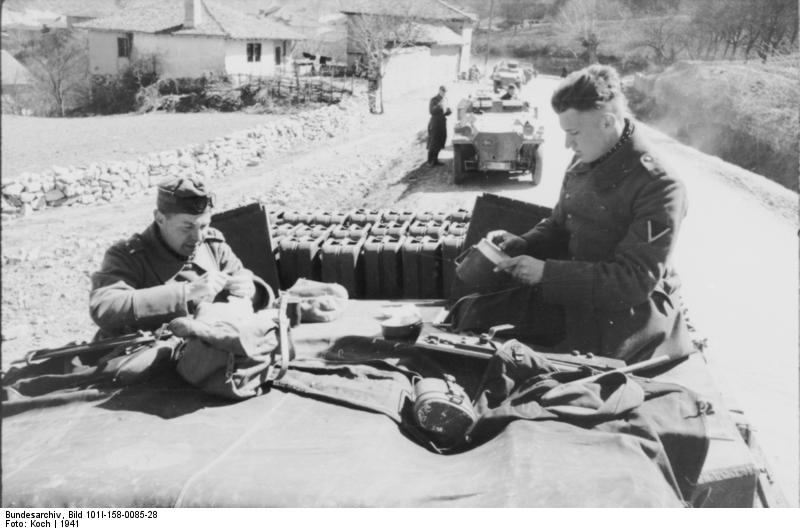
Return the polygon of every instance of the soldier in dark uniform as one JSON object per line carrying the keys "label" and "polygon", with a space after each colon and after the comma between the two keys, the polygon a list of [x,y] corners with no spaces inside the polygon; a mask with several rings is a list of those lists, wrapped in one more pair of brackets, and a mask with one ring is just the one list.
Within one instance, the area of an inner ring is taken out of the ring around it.
{"label": "soldier in dark uniform", "polygon": [[220,300],[227,296],[251,299],[263,295],[254,283],[252,273],[245,268],[226,243],[222,234],[210,226],[213,196],[200,181],[190,178],[175,178],[159,184],[154,222],[143,232],[113,245],[106,253],[100,270],[92,275],[92,289],[90,297],[90,312],[94,322],[101,328],[100,337],[114,336],[139,330],[154,330],[175,318],[191,314],[200,301]]}
{"label": "soldier in dark uniform", "polygon": [[440,86],[438,94],[432,98],[429,103],[429,108],[430,118],[428,126],[428,139],[427,143],[428,157],[427,161],[430,167],[443,164],[438,159],[439,152],[445,147],[447,135],[447,130],[446,117],[451,114],[451,110],[447,105],[445,98],[446,90],[445,86]]}
{"label": "soldier in dark uniform", "polygon": [[671,262],[679,229],[688,207],[685,186],[666,170],[651,151],[629,114],[617,72],[612,67],[595,65],[569,75],[553,94],[551,102],[566,136],[566,146],[576,153],[566,173],[558,201],[551,216],[520,236],[503,231],[489,232],[488,237],[513,257],[499,263],[496,270],[505,272],[525,288],[515,299],[525,305],[527,322],[519,325],[535,327],[537,318],[563,314],[563,336],[556,350],[590,352],[634,362],[656,355],[678,355],[690,352],[691,344],[679,297],[680,282]]}
{"label": "soldier in dark uniform", "polygon": [[501,96],[500,100],[512,100],[517,99],[517,89],[516,85],[512,84],[510,84],[507,88],[506,93]]}

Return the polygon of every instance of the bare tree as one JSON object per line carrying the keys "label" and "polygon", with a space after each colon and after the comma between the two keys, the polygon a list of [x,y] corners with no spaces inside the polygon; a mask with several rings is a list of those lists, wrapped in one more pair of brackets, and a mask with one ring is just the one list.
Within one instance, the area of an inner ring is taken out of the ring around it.
{"label": "bare tree", "polygon": [[501,9],[501,13],[506,22],[506,26],[513,28],[513,34],[516,35],[520,27],[531,12],[531,7],[527,1],[513,0],[515,1],[508,1],[500,5]]}
{"label": "bare tree", "polygon": [[559,30],[574,36],[586,53],[589,65],[597,62],[598,50],[600,43],[598,28],[599,21],[604,20],[621,18],[625,13],[625,8],[617,2],[606,0],[568,0],[563,6],[555,18],[555,27]]}
{"label": "bare tree", "polygon": [[361,56],[368,81],[368,91],[370,111],[376,114],[384,113],[382,82],[384,76],[387,59],[393,50],[411,46],[420,41],[422,31],[409,3],[398,2],[392,15],[360,14],[350,14],[348,18],[348,45]]}
{"label": "bare tree", "polygon": [[796,0],[695,0],[692,5],[692,24],[687,34],[695,43],[693,56],[707,59],[744,57],[749,58],[752,53],[756,53],[765,62],[770,56],[793,50],[796,41],[798,26],[798,6]]}
{"label": "bare tree", "polygon": [[62,117],[70,107],[77,104],[80,99],[88,95],[88,57],[85,42],[77,37],[70,30],[49,30],[37,39],[22,43],[18,58],[27,66],[36,80],[36,88],[44,94],[52,113]]}
{"label": "bare tree", "polygon": [[760,35],[760,44],[757,54],[765,63],[768,57],[791,50],[796,42],[798,27],[798,3],[793,0],[759,0],[756,13],[760,15],[757,19],[759,23]]}
{"label": "bare tree", "polygon": [[685,34],[688,23],[685,17],[670,16],[666,17],[654,17],[641,20],[643,38],[635,44],[648,48],[653,52],[654,60],[657,65],[667,65],[674,62],[687,45]]}

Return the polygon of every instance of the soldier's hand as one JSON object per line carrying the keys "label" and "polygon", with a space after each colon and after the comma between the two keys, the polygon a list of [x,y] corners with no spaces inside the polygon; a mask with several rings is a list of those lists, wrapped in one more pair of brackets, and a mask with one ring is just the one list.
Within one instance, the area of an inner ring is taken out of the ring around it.
{"label": "soldier's hand", "polygon": [[196,301],[209,299],[213,300],[217,295],[224,288],[230,277],[225,273],[218,271],[210,271],[197,279],[188,283],[186,293],[187,300]]}
{"label": "soldier's hand", "polygon": [[508,273],[516,280],[521,283],[528,285],[534,285],[542,281],[545,262],[529,256],[517,256],[502,261],[497,264],[494,270],[496,272],[502,271]]}
{"label": "soldier's hand", "polygon": [[521,237],[510,233],[504,230],[496,230],[488,233],[486,239],[498,246],[502,250],[511,256],[516,256],[525,252],[527,248],[527,242]]}
{"label": "soldier's hand", "polygon": [[255,286],[252,279],[252,275],[246,270],[235,275],[230,276],[224,288],[232,296],[251,299],[255,293]]}

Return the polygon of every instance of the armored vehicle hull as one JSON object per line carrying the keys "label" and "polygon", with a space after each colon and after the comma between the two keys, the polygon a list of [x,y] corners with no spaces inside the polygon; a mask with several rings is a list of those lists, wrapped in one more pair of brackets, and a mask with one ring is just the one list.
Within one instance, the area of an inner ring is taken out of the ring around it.
{"label": "armored vehicle hull", "polygon": [[487,174],[491,173],[502,174],[531,172],[532,184],[536,185],[541,181],[542,159],[539,147],[543,141],[543,127],[537,126],[536,111],[531,112],[527,103],[517,100],[505,100],[484,96],[463,100],[458,107],[458,121],[455,127],[452,143],[454,156],[454,183],[459,184],[472,174],[480,173]]}

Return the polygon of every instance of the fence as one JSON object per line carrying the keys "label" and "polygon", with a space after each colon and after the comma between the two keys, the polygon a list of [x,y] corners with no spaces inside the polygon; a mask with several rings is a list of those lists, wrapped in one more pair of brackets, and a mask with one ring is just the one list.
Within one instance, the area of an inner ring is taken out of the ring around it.
{"label": "fence", "polygon": [[231,82],[239,86],[248,85],[257,90],[267,89],[272,98],[288,99],[294,102],[313,102],[338,103],[346,95],[353,95],[357,81],[354,76],[346,75],[341,77],[327,76],[299,76],[281,75],[269,77],[241,74],[230,76]]}

